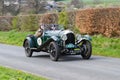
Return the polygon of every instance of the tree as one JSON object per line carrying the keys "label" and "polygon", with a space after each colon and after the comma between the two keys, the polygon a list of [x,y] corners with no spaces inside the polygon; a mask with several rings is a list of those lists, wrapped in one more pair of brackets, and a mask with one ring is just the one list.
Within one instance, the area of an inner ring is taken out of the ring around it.
{"label": "tree", "polygon": [[33,6],[35,10],[36,15],[37,14],[41,12],[44,12],[45,11],[44,7],[46,6],[47,2],[47,0],[28,0],[29,4],[31,4],[31,6]]}
{"label": "tree", "polygon": [[0,0],[0,15],[2,15],[2,11],[3,5],[2,7],[3,3],[3,0]]}
{"label": "tree", "polygon": [[3,0],[2,3],[3,7],[2,8],[3,15],[4,14],[17,15],[19,12],[19,4],[18,0]]}

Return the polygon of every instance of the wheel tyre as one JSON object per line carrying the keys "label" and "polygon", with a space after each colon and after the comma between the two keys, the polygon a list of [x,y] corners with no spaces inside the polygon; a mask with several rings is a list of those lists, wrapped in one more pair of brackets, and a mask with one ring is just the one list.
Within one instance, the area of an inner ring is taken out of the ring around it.
{"label": "wheel tyre", "polygon": [[28,40],[26,40],[25,43],[24,47],[25,49],[25,53],[27,57],[32,57],[33,52],[30,48],[30,44]]}
{"label": "wheel tyre", "polygon": [[92,47],[91,42],[87,41],[84,41],[82,45],[84,48],[84,50],[82,54],[81,55],[83,59],[89,59],[91,57],[92,53]]}
{"label": "wheel tyre", "polygon": [[50,57],[52,61],[58,61],[60,55],[60,51],[59,47],[55,42],[51,42],[49,46]]}

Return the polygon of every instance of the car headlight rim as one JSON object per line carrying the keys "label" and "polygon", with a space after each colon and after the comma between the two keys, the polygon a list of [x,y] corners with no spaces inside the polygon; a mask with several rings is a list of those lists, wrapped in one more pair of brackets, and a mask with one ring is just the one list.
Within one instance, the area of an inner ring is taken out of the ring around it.
{"label": "car headlight rim", "polygon": [[62,35],[61,37],[63,41],[66,41],[67,39],[67,35]]}

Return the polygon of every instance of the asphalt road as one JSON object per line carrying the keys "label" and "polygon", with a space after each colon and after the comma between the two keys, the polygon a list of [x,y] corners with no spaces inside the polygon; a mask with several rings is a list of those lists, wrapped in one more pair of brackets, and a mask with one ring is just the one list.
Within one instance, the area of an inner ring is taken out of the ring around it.
{"label": "asphalt road", "polygon": [[80,55],[72,56],[65,56],[60,59],[60,61],[56,62],[51,61],[48,54],[42,52],[38,53],[34,53],[33,57],[31,58],[27,58],[24,53],[24,49],[21,47],[12,46],[0,44],[0,65],[5,66],[7,66],[13,68],[18,69],[32,73],[46,77],[52,80],[120,80],[120,59],[114,58],[109,58],[97,56],[92,56],[90,60],[83,60]]}

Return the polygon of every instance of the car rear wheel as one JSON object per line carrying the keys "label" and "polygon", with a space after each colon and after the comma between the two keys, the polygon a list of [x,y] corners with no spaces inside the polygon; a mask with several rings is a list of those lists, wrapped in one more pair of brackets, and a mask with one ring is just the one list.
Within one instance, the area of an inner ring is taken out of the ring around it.
{"label": "car rear wheel", "polygon": [[51,42],[49,46],[49,48],[50,56],[51,60],[56,61],[58,61],[60,55],[60,51],[59,47],[55,42]]}
{"label": "car rear wheel", "polygon": [[28,40],[26,40],[25,43],[24,47],[25,49],[25,53],[27,57],[32,57],[33,52],[30,48],[30,44]]}
{"label": "car rear wheel", "polygon": [[91,57],[92,51],[92,47],[91,42],[87,41],[83,41],[81,47],[82,51],[81,55],[83,59],[89,59]]}

